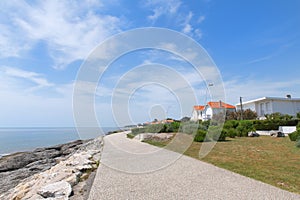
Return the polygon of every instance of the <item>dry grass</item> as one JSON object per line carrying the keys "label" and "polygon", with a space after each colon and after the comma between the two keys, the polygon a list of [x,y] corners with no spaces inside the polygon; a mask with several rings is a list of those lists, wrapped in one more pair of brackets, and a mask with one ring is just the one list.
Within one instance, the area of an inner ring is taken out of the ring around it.
{"label": "dry grass", "polygon": [[[227,169],[245,176],[250,177],[286,190],[300,194],[300,149],[295,147],[295,142],[291,142],[288,137],[282,138],[274,138],[267,136],[262,136],[257,138],[249,138],[245,137],[241,138],[229,139],[225,142],[218,142],[211,152],[206,157],[200,160],[210,163],[219,167]],[[199,151],[202,143],[193,142],[184,154],[194,158],[199,159]]]}

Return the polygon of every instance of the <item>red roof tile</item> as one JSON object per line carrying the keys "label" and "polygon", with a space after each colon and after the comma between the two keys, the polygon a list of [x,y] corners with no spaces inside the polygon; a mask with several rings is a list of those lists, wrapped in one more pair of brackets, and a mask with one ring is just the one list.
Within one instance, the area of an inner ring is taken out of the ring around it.
{"label": "red roof tile", "polygon": [[231,109],[235,109],[235,106],[228,104],[227,104],[223,102],[208,102],[208,105],[212,108],[222,108]]}
{"label": "red roof tile", "polygon": [[194,106],[194,109],[197,110],[204,110],[205,108],[205,106],[201,106],[197,105],[199,106]]}

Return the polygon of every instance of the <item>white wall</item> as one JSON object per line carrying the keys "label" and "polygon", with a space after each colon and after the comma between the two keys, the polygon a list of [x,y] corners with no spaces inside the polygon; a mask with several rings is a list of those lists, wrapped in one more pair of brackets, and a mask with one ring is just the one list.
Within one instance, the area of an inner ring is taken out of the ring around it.
{"label": "white wall", "polygon": [[213,111],[211,107],[207,107],[205,111],[206,118],[210,118],[209,119],[212,117],[213,113]]}
{"label": "white wall", "polygon": [[[256,112],[257,112],[259,118],[265,115],[266,114],[271,114],[277,112],[279,112],[283,114],[296,115],[299,111],[300,113],[300,102],[291,100],[290,101],[286,100],[282,100],[266,99],[267,100],[263,100],[255,102],[248,103],[243,105],[243,110],[250,109]],[[237,109],[241,110],[240,109],[240,105],[237,105]]]}
{"label": "white wall", "polygon": [[279,112],[283,114],[296,115],[299,111],[300,113],[300,102],[292,101],[273,101],[273,112]]}

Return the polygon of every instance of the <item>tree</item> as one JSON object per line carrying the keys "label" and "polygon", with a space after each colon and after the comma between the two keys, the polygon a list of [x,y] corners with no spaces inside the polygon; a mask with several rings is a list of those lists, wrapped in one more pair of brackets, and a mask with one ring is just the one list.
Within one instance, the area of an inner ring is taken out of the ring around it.
{"label": "tree", "polygon": [[[247,109],[243,111],[243,119],[246,120],[253,120],[257,118],[257,114],[256,112],[251,110],[252,109]],[[226,120],[240,120],[241,118],[241,110],[237,110],[239,111],[229,112],[227,110],[226,115]]]}
{"label": "tree", "polygon": [[186,122],[190,121],[190,117],[183,117],[180,121],[182,122]]}
{"label": "tree", "polygon": [[252,109],[245,109],[247,110],[243,111],[243,119],[246,120],[253,120],[257,118],[257,113],[256,112],[251,110]]}

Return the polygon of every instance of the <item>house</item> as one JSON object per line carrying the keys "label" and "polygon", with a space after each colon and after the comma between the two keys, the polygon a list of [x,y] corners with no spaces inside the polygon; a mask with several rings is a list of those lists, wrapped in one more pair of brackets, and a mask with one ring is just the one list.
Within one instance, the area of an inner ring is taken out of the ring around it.
{"label": "house", "polygon": [[[286,114],[294,116],[299,112],[300,112],[300,98],[293,98],[289,95],[288,94],[286,98],[274,97],[264,97],[257,99],[245,102],[242,102],[242,104],[243,110],[250,109],[256,112],[258,116],[258,118],[262,119],[264,118],[266,114],[270,114],[278,112],[282,114]],[[240,110],[242,105],[238,104],[236,106],[238,110]]]}
{"label": "house", "polygon": [[236,110],[235,106],[220,101],[218,102],[208,102],[207,105],[203,106],[199,105],[194,107],[191,119],[192,121],[203,120],[207,120],[212,119],[213,116],[220,113],[225,113],[225,111],[234,111]]}
{"label": "house", "polygon": [[203,106],[197,105],[193,107],[193,111],[191,119],[193,121],[202,120],[204,114],[205,106]]}

